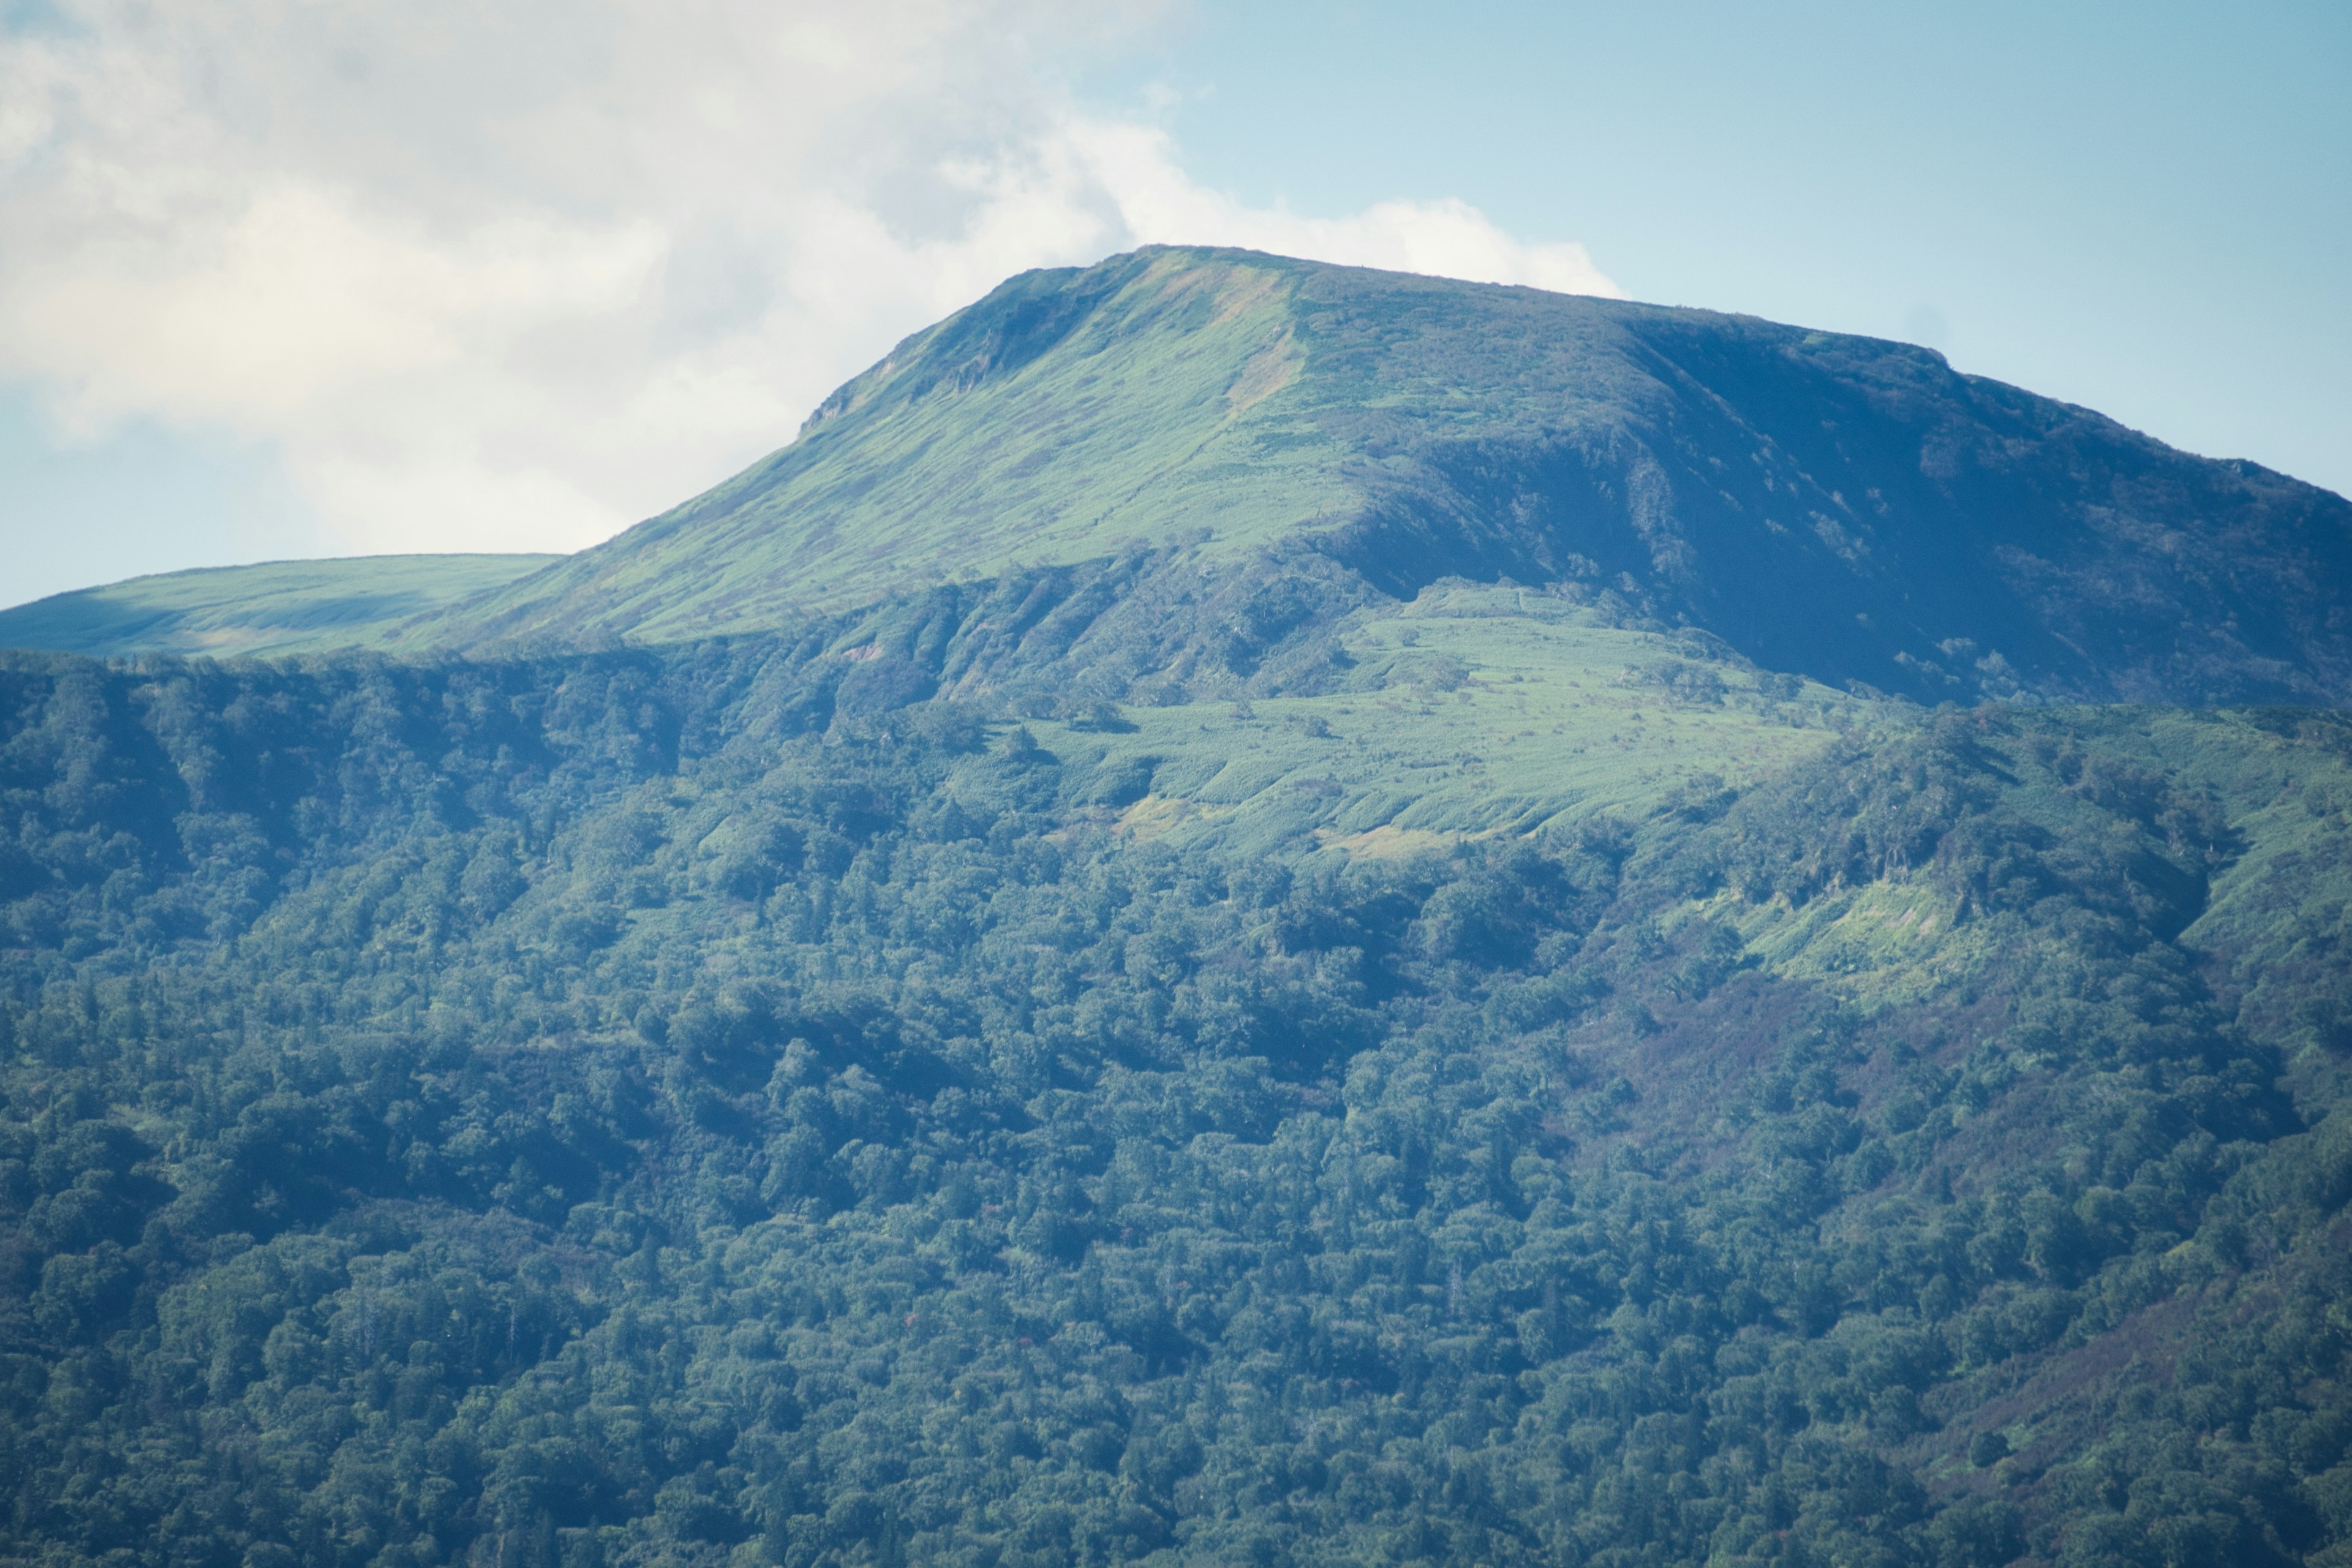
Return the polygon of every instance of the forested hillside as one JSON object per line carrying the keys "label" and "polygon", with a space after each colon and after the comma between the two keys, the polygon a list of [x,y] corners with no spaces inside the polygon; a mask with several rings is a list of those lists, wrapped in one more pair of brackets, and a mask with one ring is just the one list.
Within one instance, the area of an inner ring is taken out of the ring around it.
{"label": "forested hillside", "polygon": [[52,1563],[1097,1565],[1119,1562],[2204,1565],[2352,1562],[2352,1120],[2344,1110],[2352,1042],[2352,724],[2315,710],[1926,708],[1836,695],[1616,611],[1419,598],[1429,616],[1191,621],[1172,675],[1140,655],[1098,694],[1067,680],[1097,577],[1045,572],[996,586],[1034,616],[926,598],[785,636],[507,661],[135,662],[0,655],[0,1556]]}

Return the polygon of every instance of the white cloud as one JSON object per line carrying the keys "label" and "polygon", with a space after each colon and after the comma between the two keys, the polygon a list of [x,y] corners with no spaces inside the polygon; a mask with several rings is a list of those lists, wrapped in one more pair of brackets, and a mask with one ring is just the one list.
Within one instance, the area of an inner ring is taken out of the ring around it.
{"label": "white cloud", "polygon": [[1623,290],[1599,269],[1580,244],[1525,244],[1507,234],[1475,208],[1457,199],[1426,203],[1390,200],[1338,220],[1304,217],[1277,209],[1251,209],[1224,195],[1198,186],[1185,176],[1163,132],[1129,123],[1075,126],[1071,134],[1100,184],[1118,201],[1125,230],[1138,241],[1231,245],[1347,264],[1490,282],[1521,284],[1562,292],[1623,297]]}
{"label": "white cloud", "polygon": [[1585,292],[1618,292],[1578,246],[1521,244],[1463,203],[1384,203],[1339,220],[1251,208],[1191,182],[1161,132],[1073,114],[1054,82],[1073,58],[1150,24],[1150,0],[871,0],[859,6],[698,0],[68,0],[63,27],[0,37],[0,375],[37,382],[71,429],[143,416],[271,444],[341,550],[578,548],[666,506],[781,442],[822,395],[909,331],[1024,267],[1084,262],[1147,240],[1234,244],[1329,259]]}

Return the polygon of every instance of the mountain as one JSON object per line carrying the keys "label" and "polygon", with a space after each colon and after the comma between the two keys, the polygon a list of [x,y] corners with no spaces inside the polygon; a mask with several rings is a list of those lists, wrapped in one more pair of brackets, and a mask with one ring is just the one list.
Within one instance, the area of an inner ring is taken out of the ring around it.
{"label": "mountain", "polygon": [[544,555],[453,554],[290,562],[158,574],[51,596],[0,611],[0,646],[111,656],[152,653],[222,656],[279,654],[378,645],[404,623],[512,581],[558,559]]}
{"label": "mountain", "polygon": [[1955,372],[1932,351],[1734,317],[1333,267],[1243,252],[1153,247],[1083,269],[1029,272],[900,346],[821,405],[794,443],[708,493],[590,551],[456,607],[408,635],[423,642],[667,642],[770,629],[929,584],[1159,552],[1171,578],[1318,580],[1311,592],[1405,598],[1446,576],[1607,595],[1649,620],[1706,630],[1762,667],[1933,700],[2026,693],[2064,700],[2341,701],[2352,689],[2352,504],[2252,465],[2192,458],[2086,411]]}
{"label": "mountain", "polygon": [[1194,250],[1013,280],[832,398],[795,445],[705,499],[579,557],[319,563],[145,580],[10,612],[9,636],[137,658],[0,652],[0,1554],[62,1566],[683,1568],[1872,1565],[1904,1568],[2347,1568],[2352,1543],[2352,732],[2340,706],[2343,501],[2269,474],[2192,458],[1903,348],[1747,321]]}

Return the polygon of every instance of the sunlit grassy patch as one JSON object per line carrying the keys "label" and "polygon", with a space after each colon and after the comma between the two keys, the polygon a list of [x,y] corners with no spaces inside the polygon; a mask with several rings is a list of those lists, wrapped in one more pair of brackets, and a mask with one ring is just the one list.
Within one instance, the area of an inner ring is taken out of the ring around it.
{"label": "sunlit grassy patch", "polygon": [[1529,591],[1458,586],[1433,589],[1391,612],[1360,616],[1342,637],[1355,666],[1348,689],[1317,696],[1127,710],[1127,731],[1108,734],[1070,723],[1032,722],[1038,740],[1069,767],[1148,781],[1152,804],[1140,829],[1253,846],[1307,840],[1355,853],[1392,853],[1397,843],[1435,844],[1451,836],[1530,832],[1610,813],[1641,820],[1696,779],[1742,783],[1815,753],[1874,708],[1819,685],[1764,676],[1695,640],[1613,626],[1593,613]]}

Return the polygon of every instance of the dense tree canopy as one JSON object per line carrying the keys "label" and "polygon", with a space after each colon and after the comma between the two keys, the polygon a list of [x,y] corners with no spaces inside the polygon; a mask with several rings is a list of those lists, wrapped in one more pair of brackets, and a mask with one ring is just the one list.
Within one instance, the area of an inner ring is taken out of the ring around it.
{"label": "dense tree canopy", "polygon": [[1447,843],[1414,855],[1216,856],[1131,831],[1097,805],[1105,788],[1008,718],[946,702],[845,704],[803,648],[754,642],[508,664],[112,665],[16,657],[0,676],[0,1552],[23,1560],[209,1564],[971,1563],[982,1568],[1181,1562],[2188,1565],[2352,1562],[2352,1121],[2344,1105],[2350,729],[2290,711],[2197,721],[2186,743],[2129,711],[1901,710],[1762,786],[1688,788],[1653,816]]}

